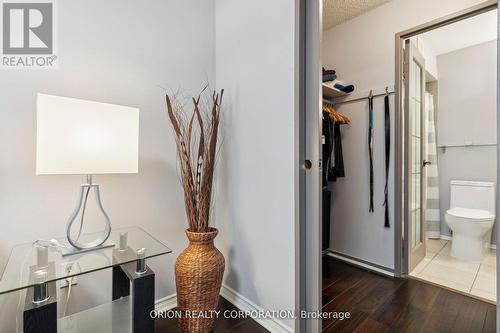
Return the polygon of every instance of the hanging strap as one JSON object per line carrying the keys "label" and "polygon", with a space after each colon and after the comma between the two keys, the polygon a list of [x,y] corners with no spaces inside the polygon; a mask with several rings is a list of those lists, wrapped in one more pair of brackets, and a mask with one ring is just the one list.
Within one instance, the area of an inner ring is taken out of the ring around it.
{"label": "hanging strap", "polygon": [[374,212],[373,198],[374,194],[374,184],[373,161],[373,97],[370,93],[370,97],[368,98],[369,104],[369,121],[368,144],[369,151],[370,167],[370,205],[369,212]]}
{"label": "hanging strap", "polygon": [[390,226],[389,212],[388,191],[388,186],[390,155],[390,134],[391,130],[390,113],[389,96],[388,94],[384,97],[385,117],[385,156],[386,178],[384,193],[385,197],[384,203],[385,209],[385,220],[384,227],[389,228]]}

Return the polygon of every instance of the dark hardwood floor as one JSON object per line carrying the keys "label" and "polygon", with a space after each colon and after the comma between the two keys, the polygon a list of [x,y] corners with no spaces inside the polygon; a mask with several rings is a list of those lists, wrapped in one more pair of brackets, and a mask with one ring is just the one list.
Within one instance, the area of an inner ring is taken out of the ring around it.
{"label": "dark hardwood floor", "polygon": [[331,319],[323,319],[323,332],[368,332],[372,333],[383,332],[451,332],[456,333],[495,332],[496,320],[496,307],[491,304],[484,302],[413,279],[395,279],[375,274],[368,271],[347,264],[330,257],[324,256],[323,261],[323,311],[349,311],[351,315],[350,319],[339,320]]}
{"label": "dark hardwood floor", "polygon": [[[323,332],[347,333],[412,332],[438,333],[443,332],[464,333],[487,332],[496,332],[496,307],[486,302],[481,301],[413,279],[398,279],[382,276],[326,256],[323,259],[323,312],[350,312],[350,318],[342,320],[334,319],[323,319]],[[217,318],[213,333],[263,333],[268,331],[250,318],[235,319]],[[157,319],[155,332],[180,333],[176,319]],[[221,296],[219,304],[219,310],[238,310]]]}
{"label": "dark hardwood floor", "polygon": [[[267,333],[269,332],[252,319],[248,318],[228,319],[221,317],[216,320],[213,333]],[[158,333],[179,333],[181,332],[178,326],[176,319],[156,319],[155,332]],[[239,310],[222,297],[220,297],[219,304],[219,309],[223,312],[227,310]]]}

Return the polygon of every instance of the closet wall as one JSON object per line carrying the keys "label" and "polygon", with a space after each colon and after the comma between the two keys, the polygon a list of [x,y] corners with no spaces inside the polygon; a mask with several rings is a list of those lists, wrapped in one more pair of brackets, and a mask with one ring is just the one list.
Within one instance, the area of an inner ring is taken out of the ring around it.
{"label": "closet wall", "polygon": [[[375,103],[375,141],[374,145],[375,157],[374,161],[375,179],[375,213],[369,213],[369,165],[367,145],[368,114],[366,101],[339,106],[338,111],[346,114],[352,121],[352,125],[343,129],[344,160],[346,169],[346,177],[333,184],[332,223],[330,246],[332,250],[391,269],[394,267],[394,219],[391,212],[391,229],[384,229],[384,210],[382,206],[384,189],[384,148],[383,99],[378,98]],[[340,77],[356,85],[357,92],[368,94],[369,89],[382,89],[386,86],[394,86],[394,39],[397,32],[401,31],[482,2],[478,0],[443,0],[439,1],[427,0],[418,1],[410,0],[395,0],[351,20],[324,32],[323,37],[323,59],[325,67],[336,69]],[[394,207],[393,167],[391,167],[390,198],[390,208]],[[392,120],[393,119],[394,103],[391,97]],[[394,160],[391,155],[392,166]]]}

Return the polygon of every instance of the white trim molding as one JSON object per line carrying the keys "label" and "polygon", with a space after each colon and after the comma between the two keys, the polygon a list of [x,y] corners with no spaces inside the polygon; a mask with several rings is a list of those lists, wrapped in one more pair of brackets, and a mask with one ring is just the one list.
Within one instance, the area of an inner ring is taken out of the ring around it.
{"label": "white trim molding", "polygon": [[[267,311],[262,308],[226,285],[223,285],[219,294],[238,309],[244,312],[250,312],[257,313]],[[273,333],[293,333],[293,330],[281,321],[277,319],[273,319],[251,318],[263,327]],[[157,300],[155,301],[155,310],[159,312],[169,311],[177,307],[177,294],[173,294]]]}
{"label": "white trim molding", "polygon": [[426,238],[429,239],[429,238],[432,239],[437,239],[441,238],[440,232],[438,231],[427,231],[426,234]]}
{"label": "white trim molding", "polygon": [[[220,295],[235,306],[235,307],[244,312],[260,312],[267,311],[262,308],[248,299],[231,288],[223,284]],[[251,318],[263,327],[273,333],[293,333],[293,329],[292,329],[286,325],[281,321],[277,319],[273,319]]]}
{"label": "white trim molding", "polygon": [[355,259],[353,258],[348,258],[337,253],[334,253],[330,251],[326,251],[326,255],[330,256],[339,260],[364,268],[387,276],[394,277],[395,277],[395,273],[385,269],[383,269],[375,266]]}
{"label": "white trim molding", "polygon": [[155,310],[159,312],[165,312],[173,309],[177,307],[177,297],[176,293],[173,294],[157,300],[155,302]]}

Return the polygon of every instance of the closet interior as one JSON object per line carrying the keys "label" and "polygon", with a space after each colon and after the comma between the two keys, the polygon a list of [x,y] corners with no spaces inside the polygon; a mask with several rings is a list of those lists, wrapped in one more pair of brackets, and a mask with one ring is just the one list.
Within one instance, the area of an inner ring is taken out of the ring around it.
{"label": "closet interior", "polygon": [[[384,227],[390,227],[388,192],[389,162],[391,141],[391,125],[390,104],[389,97],[395,93],[387,87],[375,90],[384,92],[374,93],[372,89],[367,93],[354,94],[355,86],[351,84],[346,84],[337,78],[336,69],[323,69],[323,82],[322,87],[323,95],[322,118],[322,198],[323,202],[322,231],[322,247],[324,255],[338,256],[330,246],[330,237],[332,220],[331,211],[335,183],[340,179],[346,177],[346,168],[344,162],[343,146],[342,141],[344,131],[350,131],[351,121],[347,115],[336,110],[341,109],[343,104],[363,103],[367,105],[367,114],[368,122],[366,147],[369,160],[369,211],[374,212],[374,160],[374,112],[382,112],[384,116],[385,152],[385,183],[383,188],[384,194]],[[374,103],[377,98],[384,98],[383,110],[375,110]]]}
{"label": "closet interior", "polygon": [[[495,208],[497,157],[496,91],[497,87],[497,9],[491,8],[435,27],[420,34],[401,39],[402,49],[395,53],[394,44],[396,34],[466,9],[459,6],[443,5],[442,14],[437,16],[420,12],[425,19],[417,21],[407,11],[410,1],[387,1],[356,15],[343,19],[326,8],[322,41],[322,191],[323,309],[335,309],[340,287],[358,279],[354,267],[390,277],[400,276],[404,279],[415,280],[485,303],[496,304],[496,237]],[[389,20],[391,16],[405,17],[409,23]],[[401,216],[395,216],[395,204],[400,201]],[[401,68],[400,77],[396,80],[397,68]],[[352,274],[349,279],[341,274]],[[397,153],[401,160],[394,160]],[[394,179],[400,171],[401,177]]]}
{"label": "closet interior", "polygon": [[[382,1],[357,12],[352,2],[324,1],[322,41],[322,143],[321,147],[322,169],[322,309],[328,311],[351,307],[379,324],[397,332],[399,324],[374,315],[378,305],[385,312],[396,297],[407,297],[391,289],[391,285],[404,284],[405,288],[428,288],[441,296],[484,307],[495,306],[497,297],[497,188],[498,20],[497,3],[487,1],[471,7],[468,3],[448,2]],[[342,324],[324,320],[323,331],[341,331]],[[361,299],[367,300],[369,310],[359,310]],[[401,300],[411,308],[414,298]],[[359,277],[368,272],[370,282]],[[373,297],[363,294],[373,287]],[[431,331],[426,320],[423,331]],[[439,307],[428,306],[431,311],[439,311]],[[484,319],[479,313],[478,323]]]}

